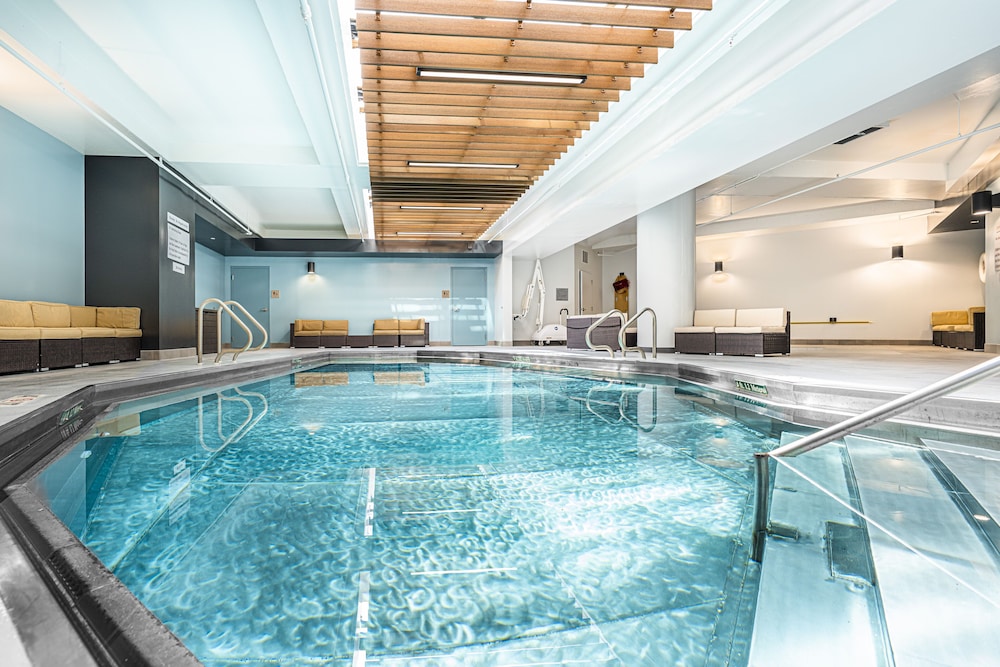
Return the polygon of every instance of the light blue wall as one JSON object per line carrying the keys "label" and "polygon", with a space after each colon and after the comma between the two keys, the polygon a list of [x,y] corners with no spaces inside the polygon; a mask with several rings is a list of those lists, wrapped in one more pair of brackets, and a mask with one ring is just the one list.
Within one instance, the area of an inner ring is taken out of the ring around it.
{"label": "light blue wall", "polygon": [[199,306],[205,299],[212,297],[223,298],[227,297],[226,286],[226,279],[227,271],[224,256],[203,245],[195,243],[195,307]]}
{"label": "light blue wall", "polygon": [[84,297],[84,156],[8,111],[0,107],[0,298],[23,300],[32,299],[82,305]]}
{"label": "light blue wall", "polygon": [[[297,319],[348,319],[351,334],[370,334],[373,320],[384,318],[424,318],[430,322],[431,341],[446,342],[451,341],[451,314],[449,300],[442,298],[441,291],[451,289],[451,267],[481,266],[487,269],[488,317],[488,340],[494,340],[492,295],[494,291],[494,260],[451,259],[313,258],[316,263],[316,276],[306,276],[307,257],[279,258],[228,257],[223,281],[233,266],[270,266],[270,290],[280,290],[280,297],[271,301],[269,334],[273,342],[287,344],[289,340],[289,323]],[[224,336],[228,336],[228,327],[224,325]]]}

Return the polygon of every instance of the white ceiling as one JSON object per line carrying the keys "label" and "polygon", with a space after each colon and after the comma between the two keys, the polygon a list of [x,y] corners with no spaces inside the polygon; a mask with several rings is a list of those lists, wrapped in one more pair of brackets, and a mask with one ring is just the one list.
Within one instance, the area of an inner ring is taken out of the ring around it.
{"label": "white ceiling", "polygon": [[[943,5],[925,0],[716,0],[714,9],[698,17],[698,29],[683,36],[611,110],[483,237],[500,239],[517,256],[545,256],[604,231],[600,239],[629,237],[628,221],[642,211],[695,188],[700,233],[746,233],[759,227],[825,223],[834,218],[926,214],[938,200],[976,188],[975,176],[1000,150],[1000,129],[969,135],[1000,120],[1000,3],[966,0]],[[367,170],[355,141],[355,82],[345,54],[347,15],[336,0],[86,0],[3,0],[0,9],[0,104],[86,155],[159,155],[265,237],[358,238],[364,235]],[[841,147],[831,142],[879,123],[888,127]],[[948,141],[947,145],[904,160],[899,157]]]}
{"label": "white ceiling", "polygon": [[[363,191],[367,186],[367,171],[355,150],[353,105],[343,46],[350,38],[347,24],[339,19],[336,1],[172,0],[168,3],[151,0],[6,0],[0,4],[0,81],[0,104],[86,155],[154,155],[162,158],[264,236],[361,237],[365,218]],[[316,37],[316,51],[310,38],[310,24]]]}

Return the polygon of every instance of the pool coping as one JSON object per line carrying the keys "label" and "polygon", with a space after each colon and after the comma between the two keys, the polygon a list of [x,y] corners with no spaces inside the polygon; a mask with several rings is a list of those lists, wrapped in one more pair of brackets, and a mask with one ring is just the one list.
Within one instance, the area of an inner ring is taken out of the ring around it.
{"label": "pool coping", "polygon": [[[900,396],[902,392],[824,386],[701,366],[681,360],[659,361],[594,357],[565,352],[534,354],[529,350],[447,350],[415,348],[376,350],[318,350],[275,359],[249,360],[222,366],[179,368],[156,376],[99,382],[80,388],[0,426],[0,516],[99,664],[200,665],[196,657],[93,555],[29,488],[29,481],[39,469],[58,456],[68,440],[89,427],[110,407],[120,402],[190,388],[227,385],[256,380],[340,360],[403,361],[447,361],[463,363],[497,363],[538,370],[592,371],[611,376],[657,376],[682,380],[729,394],[749,407],[780,411],[780,419],[807,426],[822,426]],[[889,437],[898,437],[914,425],[923,432],[936,425],[960,428],[955,440],[961,444],[963,432],[975,438],[984,433],[996,435],[997,402],[966,398],[944,397],[909,412],[885,426]]]}

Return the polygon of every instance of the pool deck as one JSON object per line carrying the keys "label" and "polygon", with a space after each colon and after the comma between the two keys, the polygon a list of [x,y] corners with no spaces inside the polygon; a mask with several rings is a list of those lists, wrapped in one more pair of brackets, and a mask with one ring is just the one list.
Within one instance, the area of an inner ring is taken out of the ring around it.
{"label": "pool deck", "polygon": [[[898,394],[907,393],[991,359],[995,355],[925,346],[793,346],[791,356],[762,358],[666,354],[646,362],[663,366],[666,375],[682,367],[690,373],[726,374],[754,381],[827,389],[841,399],[836,408],[842,412],[859,412],[881,393]],[[159,378],[182,377],[197,385],[203,375],[205,384],[218,381],[228,368],[263,368],[300,359],[305,363],[354,354],[393,355],[415,353],[419,348],[351,350],[311,350],[278,348],[246,354],[235,364],[197,366],[193,358],[135,362],[4,376],[0,377],[0,428],[78,390],[94,385],[147,382]],[[68,637],[59,642],[51,642],[52,630],[59,626],[58,612],[40,582],[26,582],[28,564],[22,553],[16,553],[4,526],[0,525],[0,629],[0,652],[12,667],[54,664],[69,656],[83,661],[82,646]],[[502,353],[587,366],[591,360],[609,360],[608,354],[551,347],[429,348],[435,353]],[[954,397],[975,402],[995,431],[1000,431],[1000,373],[955,392]],[[868,402],[859,401],[855,410],[852,397],[866,395]]]}
{"label": "pool deck", "polygon": [[[907,393],[991,359],[996,355],[928,346],[793,346],[791,356],[756,357],[662,354],[656,359],[648,358],[648,363],[742,375],[749,379],[828,388],[847,398],[859,392]],[[199,368],[193,357],[155,361],[143,361],[0,376],[0,427],[51,402],[90,385],[139,381],[178,375],[211,374],[227,368],[246,368],[270,362],[332,358],[342,354],[400,355],[428,349],[437,352],[502,352],[530,355],[534,358],[609,360],[608,353],[565,349],[560,346],[534,347],[435,347],[429,348],[372,348],[361,350],[317,350],[278,348],[244,354],[235,365],[227,360],[219,367],[207,362]],[[998,404],[997,424],[1000,428],[1000,377],[1000,373],[954,392],[953,397]],[[633,353],[627,359],[636,362],[639,357]],[[13,398],[15,405],[3,404]],[[19,397],[28,397],[24,402],[17,402]]]}

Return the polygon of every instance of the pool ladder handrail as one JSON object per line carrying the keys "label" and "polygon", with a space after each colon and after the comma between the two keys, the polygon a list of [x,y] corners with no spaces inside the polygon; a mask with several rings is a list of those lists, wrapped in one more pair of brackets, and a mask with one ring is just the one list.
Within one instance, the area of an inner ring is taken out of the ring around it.
{"label": "pool ladder handrail", "polygon": [[600,318],[589,326],[585,333],[585,341],[588,348],[597,351],[607,351],[613,359],[614,357],[614,349],[608,345],[596,345],[592,342],[591,337],[592,332],[601,324],[609,318],[614,315],[618,316],[622,325],[619,334],[624,328],[624,324],[626,320],[626,316],[620,311],[616,309],[611,309]]}
{"label": "pool ladder handrail", "polygon": [[[623,421],[638,430],[649,433],[656,427],[658,406],[656,385],[646,385],[629,392],[622,388],[617,402],[592,398],[593,391],[605,391],[620,387],[621,383],[612,382],[608,384],[589,388],[586,398],[570,396],[575,400],[582,401],[587,410],[606,423],[613,425]],[[627,398],[629,394],[640,394],[647,388],[652,390],[653,396],[651,413],[652,423],[649,427],[639,425],[638,418],[634,421],[626,414]],[[619,412],[619,419],[613,421],[596,411],[592,406],[593,404],[617,407]]]}
{"label": "pool ladder handrail", "polygon": [[[211,303],[217,304],[220,308],[216,313],[216,320],[217,352],[213,364],[219,364],[227,352],[223,350],[222,343],[221,314],[225,312],[244,330],[248,342],[239,350],[232,351],[234,363],[240,354],[247,351],[257,351],[263,348],[268,342],[268,335],[265,329],[239,302],[231,300],[226,301],[213,297],[204,300],[198,307],[197,326],[197,365],[202,365],[204,344],[203,335],[203,313],[205,306]],[[263,336],[262,341],[259,345],[251,348],[253,341],[253,334],[241,318],[229,307],[235,306],[260,330]]]}
{"label": "pool ladder handrail", "polygon": [[770,463],[772,458],[792,457],[805,453],[863,429],[882,422],[917,406],[950,393],[1000,372],[1000,355],[984,362],[869,410],[770,451],[755,453],[755,509],[752,539],[751,559],[761,563],[769,522],[769,499]]}
{"label": "pool ladder handrail", "polygon": [[657,354],[657,320],[655,311],[650,307],[645,307],[623,324],[619,332],[618,338],[623,358],[625,358],[628,351],[635,351],[640,353],[642,359],[646,358],[644,350],[638,346],[626,346],[626,330],[635,323],[641,316],[647,312],[651,313],[652,319],[652,341],[651,350],[652,358],[656,358]]}
{"label": "pool ladder handrail", "polygon": [[[234,397],[227,396],[222,392],[216,392],[217,414],[217,432],[222,443],[219,447],[213,449],[205,443],[204,430],[203,397],[198,396],[198,430],[199,442],[203,449],[212,453],[220,452],[231,444],[240,440],[259,423],[262,418],[268,414],[269,405],[266,397],[258,392],[245,392],[236,387],[232,389],[239,395]],[[242,402],[247,408],[248,412],[246,419],[228,436],[223,433],[223,418],[222,401]],[[263,409],[255,415],[252,403],[245,397],[252,396],[260,399],[263,405]]]}

